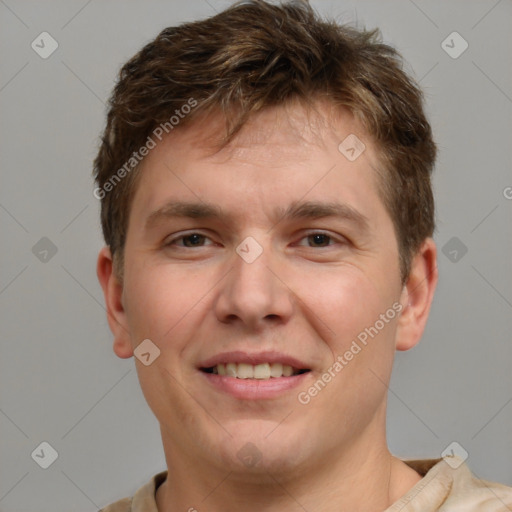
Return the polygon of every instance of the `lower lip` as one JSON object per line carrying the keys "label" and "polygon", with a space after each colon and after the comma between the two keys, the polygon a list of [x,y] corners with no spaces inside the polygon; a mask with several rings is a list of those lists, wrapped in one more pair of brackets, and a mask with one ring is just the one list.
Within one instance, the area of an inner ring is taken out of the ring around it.
{"label": "lower lip", "polygon": [[308,372],[293,376],[265,379],[241,379],[203,372],[199,372],[206,378],[209,383],[217,389],[238,399],[249,400],[259,400],[275,398],[284,393],[300,386],[311,372]]}

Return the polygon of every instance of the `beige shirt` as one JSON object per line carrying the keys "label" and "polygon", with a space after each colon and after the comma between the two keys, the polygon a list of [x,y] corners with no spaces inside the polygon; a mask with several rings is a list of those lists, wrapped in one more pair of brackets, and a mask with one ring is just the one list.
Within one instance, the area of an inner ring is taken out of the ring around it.
{"label": "beige shirt", "polygon": [[[455,457],[450,457],[450,465],[443,459],[408,461],[403,461],[424,477],[400,499],[383,512],[512,512],[512,488],[501,484],[488,482],[475,477],[464,463]],[[138,490],[132,498],[125,498],[104,508],[99,512],[158,512],[155,497],[156,488],[166,480],[167,470],[156,475],[145,485]]]}

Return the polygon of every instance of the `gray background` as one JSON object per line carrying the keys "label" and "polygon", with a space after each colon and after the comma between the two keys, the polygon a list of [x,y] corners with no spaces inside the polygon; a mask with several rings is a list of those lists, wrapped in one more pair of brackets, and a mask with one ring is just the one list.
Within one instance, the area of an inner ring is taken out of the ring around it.
{"label": "gray background", "polygon": [[[140,392],[133,360],[120,360],[114,355],[100,288],[95,277],[95,260],[101,244],[97,201],[92,194],[91,164],[104,123],[105,103],[119,66],[164,27],[214,14],[231,2],[209,0],[129,2],[117,0],[29,1],[0,0],[0,113],[2,266],[0,277],[1,344],[0,379],[0,511],[91,511],[129,494],[165,467],[158,426]],[[311,2],[320,12],[345,21],[382,29],[385,41],[397,46],[426,92],[429,113],[440,152],[435,178],[437,210],[440,281],[428,327],[420,345],[410,352],[398,354],[390,388],[388,437],[392,452],[403,457],[437,457],[454,440],[469,453],[468,464],[478,477],[512,484],[512,346],[510,342],[512,323],[512,203],[511,146],[512,80],[510,50],[512,35],[512,2],[503,0],[461,1],[361,1],[319,0]],[[45,471],[30,456],[41,441],[48,441],[58,453],[58,459]],[[48,31],[60,46],[48,59],[42,59],[30,46],[42,31]],[[467,50],[454,60],[440,44],[455,30],[470,44]],[[32,248],[44,236],[58,248],[55,255]]]}

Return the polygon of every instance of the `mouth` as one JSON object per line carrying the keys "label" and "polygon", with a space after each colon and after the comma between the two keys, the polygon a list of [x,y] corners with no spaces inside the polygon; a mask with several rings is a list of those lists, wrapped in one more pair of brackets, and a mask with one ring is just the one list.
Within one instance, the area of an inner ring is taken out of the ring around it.
{"label": "mouth", "polygon": [[299,375],[309,372],[311,369],[303,368],[297,368],[287,364],[266,362],[266,363],[255,364],[230,362],[231,363],[220,363],[210,367],[201,367],[200,370],[205,373],[216,375],[225,376],[238,379],[249,379],[266,380]]}
{"label": "mouth", "polygon": [[242,351],[234,351],[217,355],[200,363],[198,367],[199,373],[204,376],[206,385],[212,389],[240,400],[263,400],[276,399],[289,393],[295,389],[304,386],[308,377],[313,371],[307,364],[286,354],[269,351],[254,353],[249,353]]}

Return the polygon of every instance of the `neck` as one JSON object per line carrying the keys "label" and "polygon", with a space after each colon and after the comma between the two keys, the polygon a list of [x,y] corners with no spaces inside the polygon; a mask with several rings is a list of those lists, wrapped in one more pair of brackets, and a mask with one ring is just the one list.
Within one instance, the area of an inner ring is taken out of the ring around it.
{"label": "neck", "polygon": [[169,472],[166,480],[157,490],[157,504],[159,512],[191,511],[207,509],[211,512],[234,512],[241,509],[248,512],[290,512],[300,509],[333,512],[347,511],[354,512],[383,511],[396,501],[421,479],[415,471],[389,453],[385,441],[381,443],[366,443],[361,439],[339,453],[332,453],[318,461],[289,474],[276,471],[269,467],[260,467],[258,472],[244,473],[230,471],[208,463],[203,459],[198,460],[168,444],[164,436],[164,446]]}

